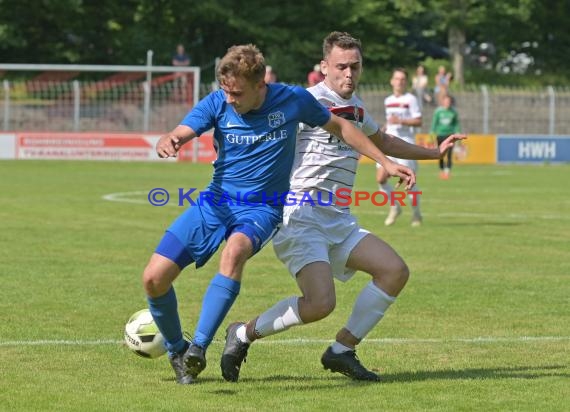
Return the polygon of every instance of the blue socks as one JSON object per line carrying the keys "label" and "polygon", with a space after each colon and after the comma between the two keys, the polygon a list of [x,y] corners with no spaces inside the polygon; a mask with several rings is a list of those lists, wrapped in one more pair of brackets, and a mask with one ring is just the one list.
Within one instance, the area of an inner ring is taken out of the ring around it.
{"label": "blue socks", "polygon": [[155,298],[146,296],[150,311],[157,325],[165,340],[165,345],[167,350],[170,354],[179,353],[185,350],[186,346],[186,341],[184,340],[177,308],[177,301],[173,286],[165,295]]}
{"label": "blue socks", "polygon": [[218,273],[211,281],[203,299],[202,308],[194,338],[193,343],[205,349],[209,346],[217,330],[223,321],[238,295],[240,290],[240,283]]}
{"label": "blue socks", "polygon": [[[209,346],[217,330],[223,321],[238,295],[240,290],[240,283],[218,273],[211,281],[203,299],[202,308],[193,343],[205,349]],[[165,340],[166,349],[171,354],[183,352],[186,348],[187,343],[183,336],[177,305],[176,295],[173,286],[165,295],[155,298],[147,297],[149,308],[154,319]]]}

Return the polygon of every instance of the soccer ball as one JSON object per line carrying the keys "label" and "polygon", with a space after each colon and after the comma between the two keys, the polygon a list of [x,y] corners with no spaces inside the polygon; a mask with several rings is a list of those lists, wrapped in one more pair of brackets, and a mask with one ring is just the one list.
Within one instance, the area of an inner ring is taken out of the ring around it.
{"label": "soccer ball", "polygon": [[164,343],[164,339],[155,323],[149,310],[145,309],[138,311],[131,316],[127,322],[125,328],[124,337],[127,347],[135,353],[142,357],[149,358],[156,358],[166,353],[166,349]]}

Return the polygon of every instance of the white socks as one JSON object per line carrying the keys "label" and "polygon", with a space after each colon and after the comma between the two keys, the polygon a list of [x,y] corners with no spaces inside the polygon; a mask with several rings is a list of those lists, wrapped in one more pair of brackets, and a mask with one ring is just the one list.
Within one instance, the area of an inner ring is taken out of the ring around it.
{"label": "white socks", "polygon": [[[371,281],[364,288],[359,295],[355,303],[350,317],[345,327],[352,335],[359,339],[363,339],[382,318],[384,314],[391,304],[395,301],[395,297],[390,296],[385,292],[376,286]],[[298,301],[298,297],[294,296],[285,299],[279,302],[259,316],[255,325],[255,331],[258,336],[263,337],[273,335],[288,329],[293,326],[303,324],[299,316]],[[242,325],[236,331],[238,339],[245,343],[251,343],[246,334],[246,326]],[[343,345],[336,341],[332,346],[333,353],[341,353],[352,349]]]}
{"label": "white socks", "polygon": [[350,351],[354,350],[353,349],[342,344],[336,341],[330,346],[333,353],[338,354]]}
{"label": "white socks", "polygon": [[385,312],[395,300],[395,297],[390,296],[376,286],[371,281],[360,293],[354,305],[352,313],[345,327],[352,335],[359,339],[363,339],[382,318]]}
{"label": "white socks", "polygon": [[[298,297],[294,296],[285,299],[279,302],[259,316],[255,325],[255,331],[258,336],[263,337],[273,335],[288,329],[293,326],[302,324],[299,314],[298,303]],[[251,341],[247,338],[245,325],[238,327],[236,332],[238,339],[246,343],[251,343]]]}
{"label": "white socks", "polygon": [[252,342],[251,341],[247,336],[246,330],[246,326],[247,325],[243,324],[236,330],[236,335],[237,337],[241,342],[250,344]]}

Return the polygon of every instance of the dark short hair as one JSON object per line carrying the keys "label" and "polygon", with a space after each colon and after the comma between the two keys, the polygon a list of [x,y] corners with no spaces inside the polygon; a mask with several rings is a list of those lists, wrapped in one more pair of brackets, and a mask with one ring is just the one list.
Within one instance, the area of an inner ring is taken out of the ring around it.
{"label": "dark short hair", "polygon": [[345,50],[357,48],[362,56],[362,48],[361,41],[353,37],[353,36],[346,32],[333,31],[328,35],[325,38],[323,42],[323,59],[327,58],[334,46],[338,47]]}
{"label": "dark short hair", "polygon": [[400,72],[405,74],[406,78],[409,78],[408,73],[406,69],[402,67],[397,67],[392,70],[392,77],[396,72]]}

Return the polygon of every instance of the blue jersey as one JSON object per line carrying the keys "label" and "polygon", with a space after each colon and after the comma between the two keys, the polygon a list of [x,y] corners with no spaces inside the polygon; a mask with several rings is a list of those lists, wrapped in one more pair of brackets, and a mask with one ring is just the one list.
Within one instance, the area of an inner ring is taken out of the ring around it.
{"label": "blue jersey", "polygon": [[244,194],[248,194],[248,201],[263,201],[267,196],[271,197],[273,193],[283,193],[289,191],[289,179],[294,157],[298,123],[302,122],[314,127],[323,125],[329,121],[331,115],[328,110],[303,88],[275,83],[269,85],[264,103],[258,108],[240,116],[226,100],[225,93],[221,90],[213,92],[203,99],[186,115],[181,124],[190,127],[199,135],[214,128],[214,143],[217,153],[217,159],[214,163],[214,174],[209,189],[238,200],[243,198]]}

